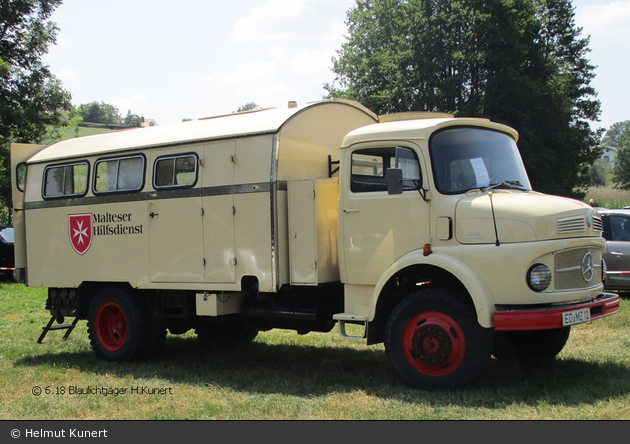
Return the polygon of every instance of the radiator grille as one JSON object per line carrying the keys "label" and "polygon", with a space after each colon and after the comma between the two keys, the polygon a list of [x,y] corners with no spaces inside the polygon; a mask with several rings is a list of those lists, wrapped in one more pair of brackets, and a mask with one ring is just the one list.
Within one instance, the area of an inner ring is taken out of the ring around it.
{"label": "radiator grille", "polygon": [[[581,289],[591,287],[600,284],[602,280],[601,254],[599,249],[586,247],[562,251],[555,254],[554,259],[554,274],[555,290]],[[586,256],[590,252],[592,268],[592,278],[587,269],[586,275],[591,279],[587,281],[584,276],[582,263],[587,261]]]}

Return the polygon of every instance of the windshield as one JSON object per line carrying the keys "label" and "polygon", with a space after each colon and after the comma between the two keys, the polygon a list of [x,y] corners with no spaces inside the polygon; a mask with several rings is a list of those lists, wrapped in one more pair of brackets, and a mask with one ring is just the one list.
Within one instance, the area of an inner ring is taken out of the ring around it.
{"label": "windshield", "polygon": [[526,190],[532,190],[514,139],[503,133],[485,129],[470,127],[462,127],[443,130],[434,134],[430,142],[430,149],[436,188],[443,194],[459,194],[473,189],[496,188],[506,188]]}

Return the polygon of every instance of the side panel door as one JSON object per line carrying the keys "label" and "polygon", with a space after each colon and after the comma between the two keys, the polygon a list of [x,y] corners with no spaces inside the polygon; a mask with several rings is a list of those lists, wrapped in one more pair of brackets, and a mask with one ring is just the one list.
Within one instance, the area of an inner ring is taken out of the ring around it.
{"label": "side panel door", "polygon": [[200,179],[199,159],[203,154],[202,150],[192,148],[181,154],[175,154],[171,151],[163,150],[152,152],[150,165],[154,191],[150,193],[148,202],[150,253],[150,266],[151,282],[176,283],[204,283],[203,220],[201,191],[199,185]]}
{"label": "side panel door", "polygon": [[235,255],[234,186],[233,188],[236,142],[232,140],[219,142],[206,145],[204,149],[203,173],[203,195],[202,199],[203,213],[203,231],[205,263],[204,280],[209,283],[235,283]]}
{"label": "side panel door", "polygon": [[[340,192],[343,196],[340,215],[343,228],[341,247],[345,267],[346,283],[360,285],[374,285],[389,266],[406,253],[421,248],[427,242],[429,231],[429,205],[422,198],[417,188],[418,183],[422,186],[422,173],[426,170],[421,152],[412,144],[387,142],[376,144],[362,144],[356,147],[352,147],[345,153],[344,172],[344,183]],[[402,194],[388,195],[386,180],[388,168],[399,168],[403,170],[403,178],[404,190]]]}

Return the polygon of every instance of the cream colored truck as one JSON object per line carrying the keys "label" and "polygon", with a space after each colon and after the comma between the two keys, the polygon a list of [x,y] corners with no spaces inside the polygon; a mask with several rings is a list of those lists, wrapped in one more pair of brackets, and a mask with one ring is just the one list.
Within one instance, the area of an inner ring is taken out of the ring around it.
{"label": "cream colored truck", "polygon": [[180,334],[193,328],[203,341],[244,341],[272,328],[328,332],[338,323],[343,337],[364,338],[369,345],[383,342],[390,362],[404,382],[418,388],[451,388],[467,384],[480,375],[491,358],[552,358],[564,348],[572,325],[601,318],[618,312],[619,296],[602,292],[602,223],[593,208],[577,201],[533,192],[516,146],[516,130],[482,119],[457,118],[444,114],[404,113],[378,117],[356,102],[322,101],[303,106],[272,109],[72,139],[44,147],[14,144],[12,148],[17,276],[31,287],[49,287],[46,307],[53,317],[40,338],[65,317],[87,319],[90,340],[96,354],[104,360],[129,361],[158,353],[167,333]]}

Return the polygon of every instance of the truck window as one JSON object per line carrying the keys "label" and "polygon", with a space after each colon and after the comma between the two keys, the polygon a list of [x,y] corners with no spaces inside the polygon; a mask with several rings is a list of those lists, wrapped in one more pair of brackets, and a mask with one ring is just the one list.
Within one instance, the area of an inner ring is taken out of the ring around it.
{"label": "truck window", "polygon": [[94,193],[100,193],[130,191],[134,191],[142,189],[144,182],[144,172],[145,160],[144,156],[132,156],[119,158],[98,160],[95,165]]}
{"label": "truck window", "polygon": [[630,241],[630,219],[622,216],[612,215],[609,218],[610,228],[610,232],[606,233],[605,232],[607,240],[618,241],[623,241],[625,242]]}
{"label": "truck window", "polygon": [[80,162],[71,164],[50,166],[45,169],[44,174],[44,183],[43,198],[52,198],[76,196],[82,196],[87,192],[88,170],[88,162]]}
{"label": "truck window", "polygon": [[416,189],[419,185],[420,177],[420,168],[416,154],[410,148],[396,147],[388,147],[386,148],[374,148],[357,150],[352,154],[351,191],[355,193],[370,192],[378,192],[387,191],[387,186],[385,180],[385,176],[388,168],[400,168],[403,172],[404,190]]}
{"label": "truck window", "polygon": [[198,162],[196,154],[186,154],[188,155],[162,157],[157,159],[155,164],[153,181],[154,183],[154,188],[158,189],[180,187],[190,187],[194,186],[197,180],[197,168]]}
{"label": "truck window", "polygon": [[22,192],[26,191],[25,190],[27,167],[27,166],[25,162],[20,162],[16,167],[16,185],[18,190]]}
{"label": "truck window", "polygon": [[429,143],[434,174],[437,189],[443,194],[454,194],[463,193],[472,189],[493,186],[508,182],[519,185],[525,189],[532,190],[528,179],[514,139],[506,134],[497,131],[468,127],[446,129],[435,133],[431,138]]}

